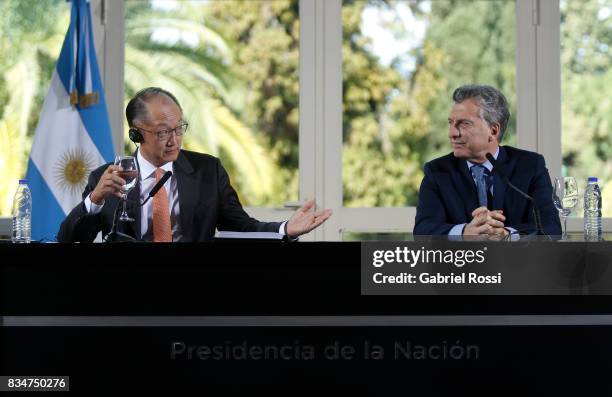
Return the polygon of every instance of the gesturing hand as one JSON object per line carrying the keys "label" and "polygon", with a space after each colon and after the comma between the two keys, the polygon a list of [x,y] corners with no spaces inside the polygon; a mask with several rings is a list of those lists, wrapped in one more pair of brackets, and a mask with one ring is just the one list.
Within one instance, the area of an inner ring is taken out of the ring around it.
{"label": "gesturing hand", "polygon": [[331,209],[327,209],[317,212],[314,211],[315,204],[315,200],[313,199],[308,201],[294,213],[287,223],[286,228],[288,236],[295,237],[309,232],[317,227],[327,220],[332,214]]}

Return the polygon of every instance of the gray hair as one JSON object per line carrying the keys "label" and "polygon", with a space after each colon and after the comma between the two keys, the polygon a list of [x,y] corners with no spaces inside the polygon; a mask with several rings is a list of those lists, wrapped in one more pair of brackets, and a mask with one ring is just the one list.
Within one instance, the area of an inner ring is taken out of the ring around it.
{"label": "gray hair", "polygon": [[510,114],[507,101],[503,94],[498,90],[490,86],[484,85],[464,85],[455,90],[452,98],[455,103],[460,103],[468,99],[477,99],[480,107],[480,117],[490,126],[499,123],[500,129],[498,141],[501,142],[510,118]]}

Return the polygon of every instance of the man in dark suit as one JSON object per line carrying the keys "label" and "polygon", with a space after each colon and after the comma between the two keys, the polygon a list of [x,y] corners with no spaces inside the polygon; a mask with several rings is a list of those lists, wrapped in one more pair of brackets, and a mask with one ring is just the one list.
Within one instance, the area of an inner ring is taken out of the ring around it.
{"label": "man in dark suit", "polygon": [[[208,241],[212,239],[216,229],[246,232],[276,232],[293,238],[310,231],[322,224],[331,214],[331,210],[314,212],[315,203],[312,199],[302,207],[286,222],[261,222],[248,216],[242,207],[235,191],[230,184],[228,175],[218,159],[209,155],[181,150],[182,137],[187,129],[179,102],[172,94],[160,88],[150,87],[139,92],[131,99],[126,108],[130,139],[139,145],[136,156],[140,172],[138,183],[127,196],[130,202],[142,202],[167,170],[172,171],[172,175],[154,197],[142,207],[133,204],[127,214],[136,221],[130,222],[119,222],[117,231],[138,240],[165,242],[177,241],[188,242]],[[125,181],[120,175],[122,168],[117,165],[106,164],[92,172],[83,195],[83,201],[74,208],[61,225],[58,235],[58,242],[92,242],[100,231],[106,236],[111,230],[115,209],[122,195],[121,191]]]}
{"label": "man in dark suit", "polygon": [[[500,174],[506,175],[515,186],[532,196],[541,213],[542,224],[545,233],[551,235],[561,235],[561,228],[557,211],[552,201],[552,186],[543,156],[536,153],[500,145],[510,117],[507,101],[501,92],[489,86],[470,85],[459,87],[453,94],[454,104],[449,116],[449,138],[453,148],[452,153],[426,163],[424,167],[424,178],[420,187],[414,233],[418,235],[473,235],[506,236],[510,233],[530,233],[536,231],[531,202],[509,187]],[[486,157],[488,152],[495,157],[495,168]]]}

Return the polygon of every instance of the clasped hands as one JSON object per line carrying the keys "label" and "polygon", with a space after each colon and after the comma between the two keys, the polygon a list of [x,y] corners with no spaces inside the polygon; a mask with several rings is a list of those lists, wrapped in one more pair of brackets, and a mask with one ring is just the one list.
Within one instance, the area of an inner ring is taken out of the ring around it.
{"label": "clasped hands", "polygon": [[472,221],[464,226],[463,233],[464,236],[489,236],[493,238],[502,238],[507,236],[509,232],[505,227],[504,223],[506,219],[502,210],[490,210],[486,207],[483,206],[476,209],[472,212]]}

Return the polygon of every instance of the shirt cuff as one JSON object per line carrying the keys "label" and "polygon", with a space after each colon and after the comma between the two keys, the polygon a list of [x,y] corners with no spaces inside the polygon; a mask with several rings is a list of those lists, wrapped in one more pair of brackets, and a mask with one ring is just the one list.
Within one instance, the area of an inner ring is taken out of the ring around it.
{"label": "shirt cuff", "polygon": [[285,228],[288,221],[282,222],[279,228],[279,234],[283,236],[284,236],[284,241],[295,242],[299,240],[299,237],[291,237],[285,234]]}
{"label": "shirt cuff", "polygon": [[104,201],[103,203],[99,205],[92,202],[90,198],[90,194],[85,198],[84,203],[85,207],[88,213],[92,215],[96,215],[96,214],[100,213],[104,205]]}
{"label": "shirt cuff", "polygon": [[462,223],[464,224],[458,224],[452,227],[448,234],[450,236],[461,236],[466,223]]}

